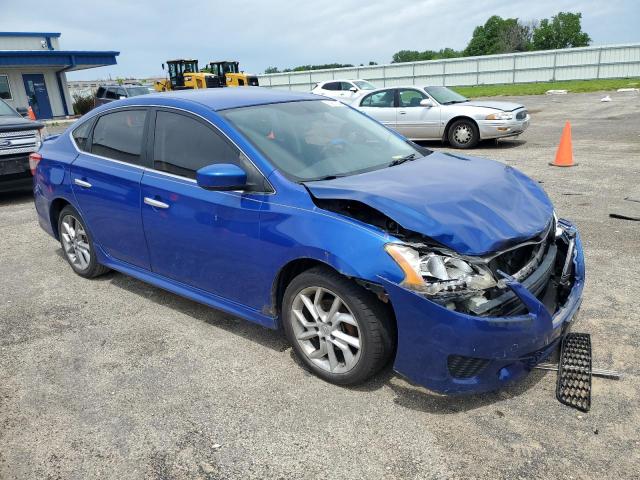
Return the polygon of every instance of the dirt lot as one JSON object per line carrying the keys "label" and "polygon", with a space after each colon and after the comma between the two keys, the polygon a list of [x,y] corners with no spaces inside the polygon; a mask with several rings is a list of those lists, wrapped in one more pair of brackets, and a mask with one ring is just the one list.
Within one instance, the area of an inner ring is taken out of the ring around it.
{"label": "dirt lot", "polygon": [[[406,478],[638,478],[640,455],[639,307],[640,223],[608,218],[610,207],[635,190],[640,197],[640,96],[611,93],[612,103],[600,103],[601,93],[519,98],[533,113],[532,127],[519,139],[483,145],[473,153],[512,164],[543,183],[561,215],[576,221],[585,242],[588,276],[580,322],[574,330],[592,333],[595,366],[620,370],[625,376],[621,382],[594,379],[591,413],[583,414],[558,403],[554,398],[556,374],[534,371],[524,382],[503,391],[474,397],[445,398],[408,384],[388,370],[360,388],[344,388],[326,384],[302,370],[281,334],[261,328],[113,272],[92,282],[74,275],[63,258],[59,245],[39,228],[29,194],[0,196],[0,478],[122,478]],[[576,169],[549,168],[564,121],[572,121]]]}

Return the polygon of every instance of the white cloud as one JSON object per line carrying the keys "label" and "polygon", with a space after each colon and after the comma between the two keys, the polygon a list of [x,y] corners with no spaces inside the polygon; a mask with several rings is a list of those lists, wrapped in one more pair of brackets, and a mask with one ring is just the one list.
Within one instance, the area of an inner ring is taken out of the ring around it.
{"label": "white cloud", "polygon": [[167,0],[146,1],[112,0],[106,3],[57,0],[41,2],[36,8],[33,3],[13,2],[3,6],[0,30],[61,31],[63,48],[85,50],[119,50],[118,66],[74,73],[72,78],[89,78],[99,76],[148,76],[161,74],[160,64],[169,58],[193,56],[203,64],[216,59],[238,59],[245,70],[260,73],[268,66],[289,67],[304,64],[340,62],[345,63],[389,62],[394,52],[403,49],[465,48],[475,26],[483,24],[490,15],[528,19],[549,17],[559,11],[582,11],[583,27],[597,44],[639,41],[637,23],[640,16],[640,2],[626,0],[602,2],[595,0],[549,0],[527,1],[476,0],[462,3],[443,0],[392,0],[378,1],[348,0],[332,1],[251,0],[221,1],[193,0],[182,4]]}

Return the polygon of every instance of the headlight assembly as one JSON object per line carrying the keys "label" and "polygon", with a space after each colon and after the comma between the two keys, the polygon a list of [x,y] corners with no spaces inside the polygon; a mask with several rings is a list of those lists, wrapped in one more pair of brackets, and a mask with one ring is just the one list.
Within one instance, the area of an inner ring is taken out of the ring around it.
{"label": "headlight assembly", "polygon": [[406,276],[401,286],[432,296],[449,296],[457,294],[472,294],[498,285],[490,271],[485,265],[473,264],[454,256],[445,255],[433,252],[421,253],[407,245],[390,243],[385,246],[385,250],[393,258],[403,271]]}
{"label": "headlight assembly", "polygon": [[494,113],[489,115],[484,118],[487,120],[509,120],[513,119],[513,114],[509,112],[500,112],[498,113]]}

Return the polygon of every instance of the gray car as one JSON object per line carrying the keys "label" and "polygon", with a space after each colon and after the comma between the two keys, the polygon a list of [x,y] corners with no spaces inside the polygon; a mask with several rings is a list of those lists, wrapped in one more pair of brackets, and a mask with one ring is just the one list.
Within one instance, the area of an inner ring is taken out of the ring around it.
{"label": "gray car", "polygon": [[94,107],[96,107],[116,100],[152,93],[154,89],[150,89],[148,86],[140,85],[103,85],[98,88],[94,98]]}
{"label": "gray car", "polygon": [[438,86],[419,87],[415,86],[398,86],[387,88],[377,89],[355,100],[353,106],[412,140],[447,140],[455,148],[473,148],[481,139],[494,139],[521,135],[530,124],[530,117],[524,106],[516,103],[497,101],[472,101],[446,87]]}

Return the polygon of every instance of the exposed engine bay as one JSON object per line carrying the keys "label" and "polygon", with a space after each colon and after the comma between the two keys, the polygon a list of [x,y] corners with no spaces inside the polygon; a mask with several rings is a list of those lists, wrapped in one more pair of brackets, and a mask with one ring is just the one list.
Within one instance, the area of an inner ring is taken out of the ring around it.
{"label": "exposed engine bay", "polygon": [[377,210],[361,202],[350,200],[330,200],[313,198],[317,206],[349,217],[374,226],[402,240],[403,244],[391,245],[393,251],[387,250],[393,257],[407,262],[416,273],[416,277],[409,287],[435,302],[449,309],[472,315],[483,316],[504,316],[524,313],[526,309],[516,295],[508,288],[505,279],[510,277],[521,283],[545,305],[552,315],[564,301],[572,286],[574,231],[570,228],[566,228],[555,216],[543,232],[527,241],[485,256],[464,256],[429,238],[405,229],[396,222]]}

